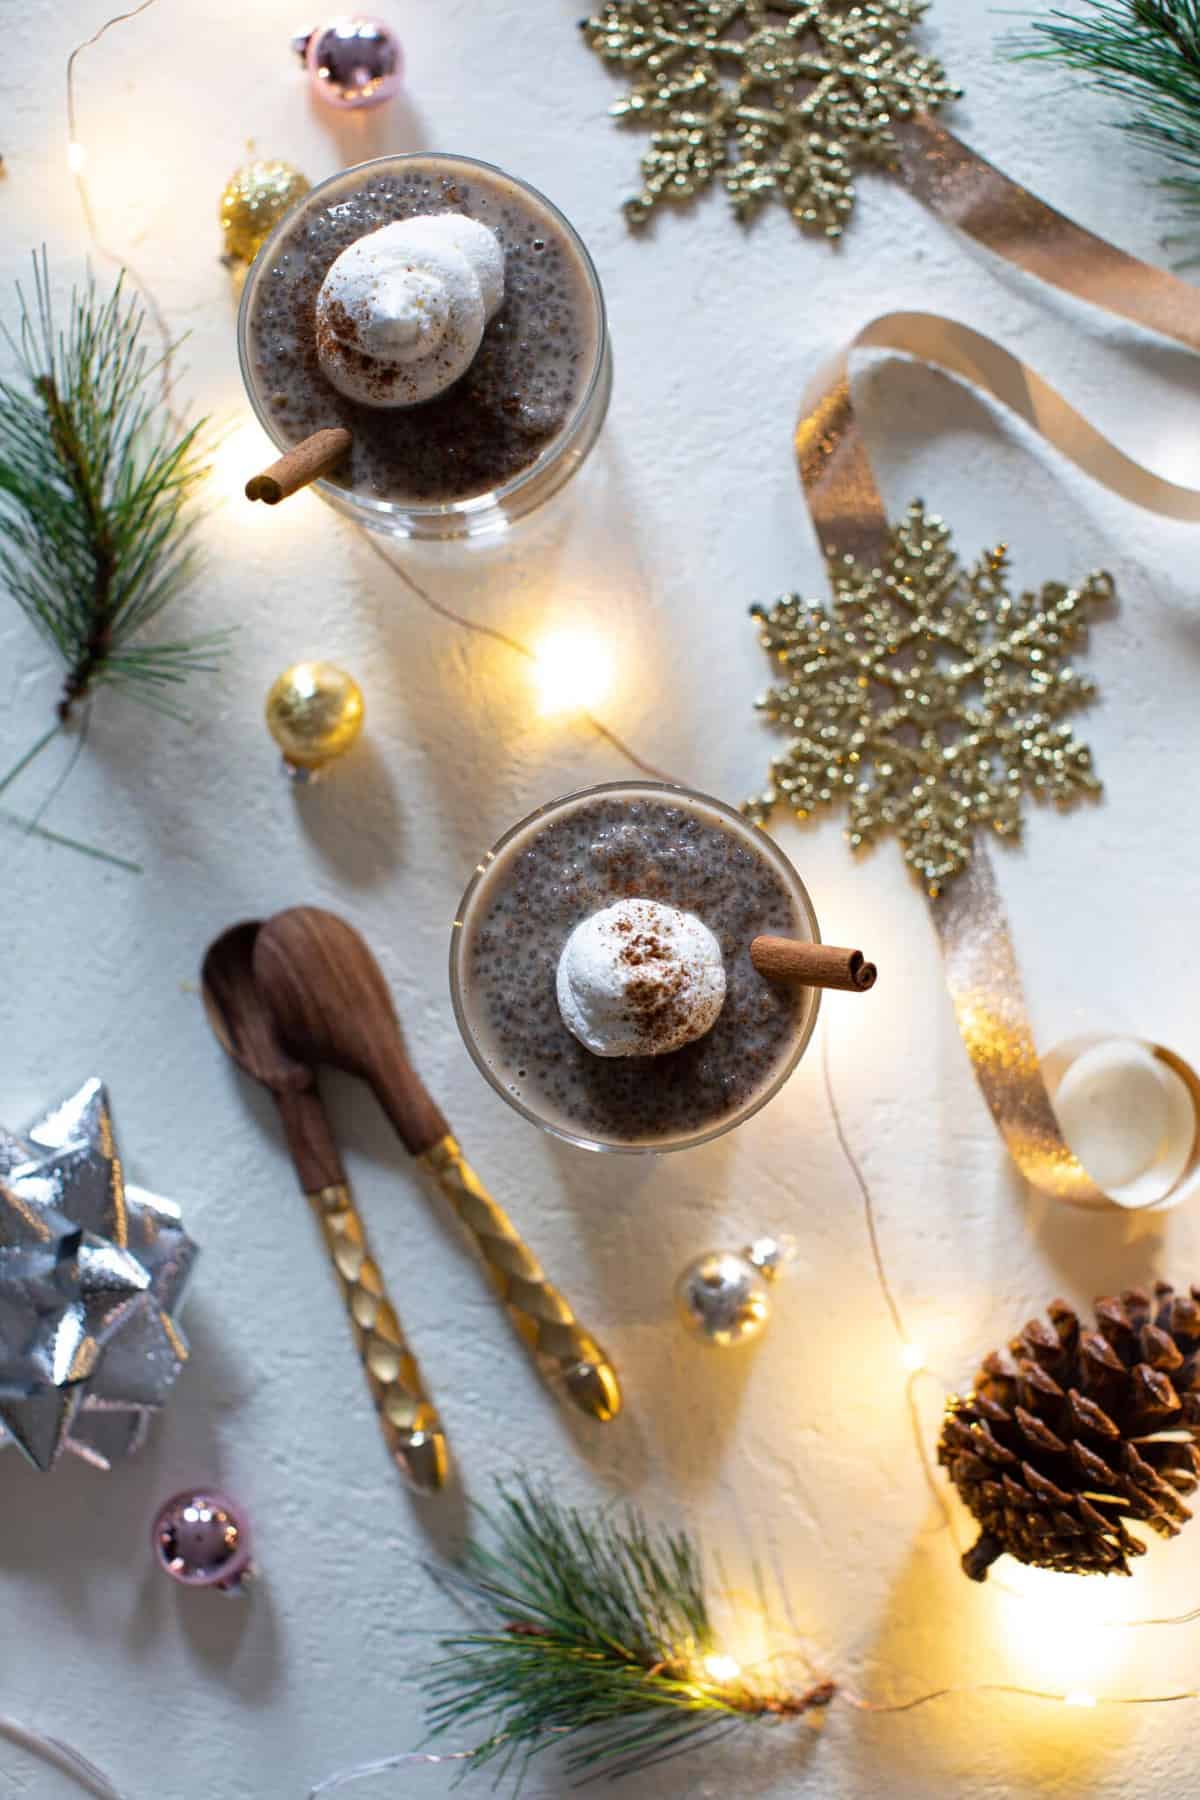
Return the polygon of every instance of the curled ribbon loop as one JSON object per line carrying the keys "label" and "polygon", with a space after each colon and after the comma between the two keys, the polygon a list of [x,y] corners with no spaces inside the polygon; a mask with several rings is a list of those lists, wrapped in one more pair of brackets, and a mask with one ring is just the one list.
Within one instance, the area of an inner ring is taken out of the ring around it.
{"label": "curled ribbon loop", "polygon": [[[923,313],[892,313],[867,324],[820,372],[809,386],[795,433],[795,451],[809,509],[828,560],[849,556],[869,569],[883,562],[888,540],[887,517],[854,407],[850,384],[850,360],[856,351],[872,348],[896,351],[951,371],[1018,414],[1069,460],[1115,494],[1162,516],[1200,522],[1200,491],[1178,486],[1144,469],[1101,434],[1032,369],[986,336],[945,318]],[[986,1103],[1024,1179],[1043,1193],[1083,1206],[1105,1205],[1110,1200],[1068,1145],[1056,1114],[1045,1067],[1036,1049],[1008,922],[987,851],[977,836],[968,866],[929,904],[943,952],[946,978],[960,1031]],[[1200,1101],[1200,1080],[1186,1063],[1155,1046],[1147,1046],[1184,1081],[1194,1100]],[[1173,1204],[1196,1184],[1196,1146],[1187,1166],[1158,1206]]]}
{"label": "curled ribbon loop", "polygon": [[825,549],[870,563],[878,560],[887,536],[887,519],[855,413],[849,385],[849,363],[855,352],[875,348],[905,354],[958,375],[1027,422],[1058,451],[1112,493],[1159,515],[1186,522],[1200,522],[1200,490],[1179,486],[1147,470],[1100,433],[1031,367],[983,334],[938,315],[897,311],[870,322],[816,375],[805,396],[795,436],[796,456],[814,524]]}

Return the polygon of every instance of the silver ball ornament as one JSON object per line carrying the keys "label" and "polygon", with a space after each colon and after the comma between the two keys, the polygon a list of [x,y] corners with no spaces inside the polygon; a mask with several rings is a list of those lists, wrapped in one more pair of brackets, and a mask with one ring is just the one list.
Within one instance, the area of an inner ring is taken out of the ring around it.
{"label": "silver ball ornament", "polygon": [[773,1240],[762,1240],[742,1251],[710,1251],[697,1258],[684,1270],[676,1285],[676,1303],[682,1322],[692,1334],[713,1347],[726,1348],[748,1343],[759,1337],[771,1316],[770,1284],[779,1268],[780,1250]]}

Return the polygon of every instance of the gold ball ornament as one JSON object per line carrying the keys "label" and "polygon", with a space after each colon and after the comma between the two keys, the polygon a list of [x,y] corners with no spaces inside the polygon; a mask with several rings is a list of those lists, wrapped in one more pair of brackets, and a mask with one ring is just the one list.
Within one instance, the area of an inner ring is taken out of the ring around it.
{"label": "gold ball ornament", "polygon": [[221,197],[219,216],[224,239],[225,260],[229,265],[250,264],[271,231],[311,187],[309,180],[290,163],[277,159],[257,159],[237,169],[227,183]]}
{"label": "gold ball ornament", "polygon": [[334,664],[323,661],[304,661],[291,666],[276,679],[267,696],[265,712],[267,726],[291,772],[311,776],[350,749],[362,729],[365,709],[362,693],[355,679]]}
{"label": "gold ball ornament", "polygon": [[712,1250],[695,1259],[683,1272],[675,1286],[677,1308],[684,1326],[701,1341],[716,1348],[729,1348],[751,1342],[761,1334],[770,1319],[772,1307],[770,1288],[787,1256],[785,1248],[774,1239],[764,1238],[740,1251]]}

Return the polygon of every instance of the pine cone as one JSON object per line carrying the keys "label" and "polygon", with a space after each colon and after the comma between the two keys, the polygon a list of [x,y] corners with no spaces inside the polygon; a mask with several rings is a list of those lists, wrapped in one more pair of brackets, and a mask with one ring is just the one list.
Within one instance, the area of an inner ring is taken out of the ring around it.
{"label": "pine cone", "polygon": [[1140,1521],[1166,1538],[1176,1535],[1192,1514],[1179,1497],[1197,1489],[1200,1468],[1200,1287],[1183,1296],[1159,1282],[1152,1297],[1139,1288],[1095,1302],[1097,1330],[1082,1330],[1077,1314],[1061,1299],[1049,1304],[1050,1326],[1036,1318],[1002,1351],[985,1358],[970,1396],[949,1400],[937,1455],[981,1528],[979,1540],[961,1561],[968,1576],[982,1582],[992,1562],[1005,1551],[1024,1563],[1071,1573],[1130,1574],[1128,1558],[1144,1554],[1146,1546],[1126,1530],[1124,1520]]}

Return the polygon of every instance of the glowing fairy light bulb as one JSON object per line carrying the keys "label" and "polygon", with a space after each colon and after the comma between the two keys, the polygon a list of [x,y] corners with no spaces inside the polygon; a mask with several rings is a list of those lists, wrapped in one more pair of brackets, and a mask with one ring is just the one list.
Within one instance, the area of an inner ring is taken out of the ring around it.
{"label": "glowing fairy light bulb", "polygon": [[79,141],[71,139],[67,147],[67,159],[69,168],[72,173],[78,175],[82,170],[86,160],[86,153],[84,147]]}
{"label": "glowing fairy light bulb", "polygon": [[926,1353],[920,1346],[907,1342],[902,1348],[901,1359],[904,1368],[913,1373],[920,1372],[926,1368]]}
{"label": "glowing fairy light bulb", "polygon": [[1006,1593],[998,1597],[997,1622],[1004,1636],[1019,1683],[1060,1697],[1061,1705],[1088,1709],[1098,1705],[1097,1696],[1121,1691],[1135,1656],[1132,1635],[1106,1628],[1114,1604],[1104,1585],[1077,1578],[1068,1579],[1055,1571],[1014,1563],[1005,1572]]}
{"label": "glowing fairy light bulb", "polygon": [[730,1656],[723,1654],[708,1654],[703,1661],[703,1667],[706,1674],[714,1683],[727,1687],[737,1680],[741,1672],[739,1664]]}
{"label": "glowing fairy light bulb", "polygon": [[[275,451],[263,432],[251,418],[243,416],[222,429],[208,459],[208,492],[227,511],[226,530],[243,528],[252,510],[243,505],[246,481],[246,470],[270,460]],[[270,522],[271,514],[265,511],[261,516],[264,524]],[[294,502],[302,505],[306,497],[298,493]],[[252,529],[260,529],[259,519],[255,518]],[[291,515],[292,524],[301,515]]]}
{"label": "glowing fairy light bulb", "polygon": [[563,629],[549,634],[534,647],[535,675],[540,713],[544,716],[591,709],[601,702],[609,690],[612,679],[612,655],[605,643],[587,630]]}

